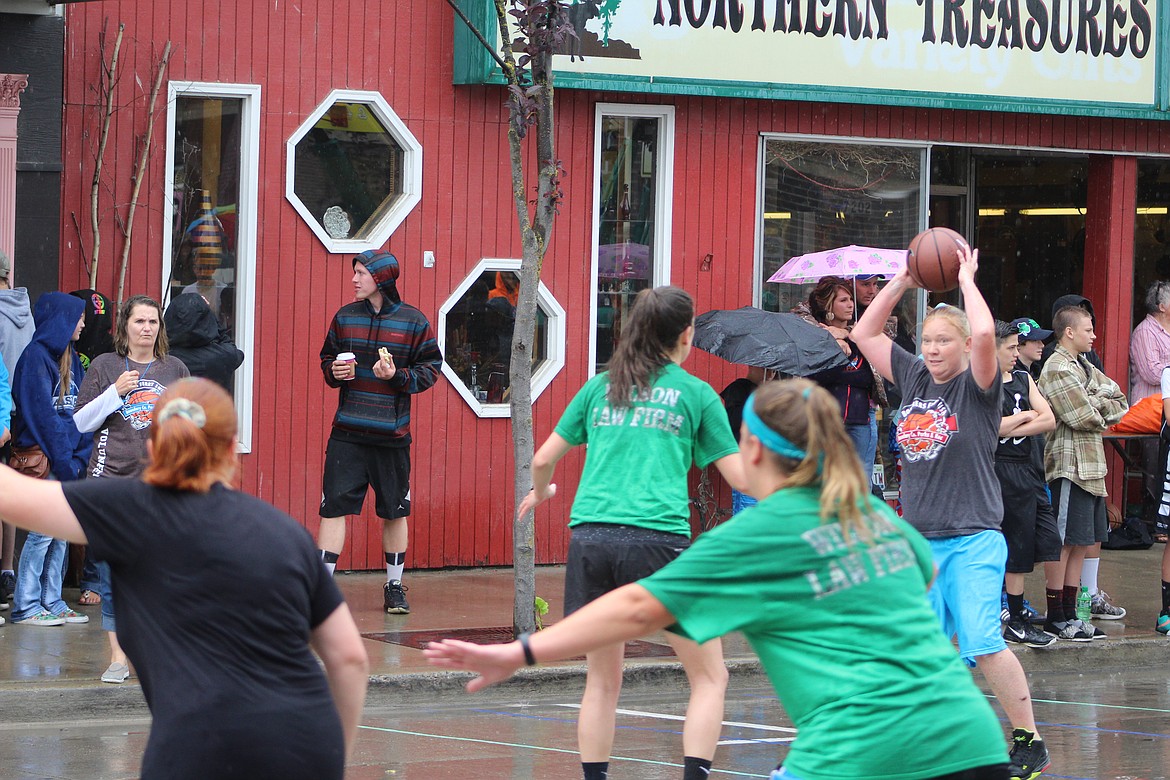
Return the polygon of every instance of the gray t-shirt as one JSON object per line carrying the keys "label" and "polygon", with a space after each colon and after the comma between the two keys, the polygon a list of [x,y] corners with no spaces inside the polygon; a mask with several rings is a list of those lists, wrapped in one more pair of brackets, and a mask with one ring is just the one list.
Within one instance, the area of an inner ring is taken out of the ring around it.
{"label": "gray t-shirt", "polygon": [[145,468],[146,446],[153,417],[154,404],[171,382],[189,376],[189,371],[181,361],[172,356],[154,360],[150,363],[139,363],[113,353],[107,353],[94,359],[85,375],[76,408],[83,407],[113,384],[124,371],[136,369],[139,373],[138,385],[124,396],[123,404],[106,418],[94,435],[94,447],[90,458],[88,474],[90,478],[112,476],[137,476]]}
{"label": "gray t-shirt", "polygon": [[894,422],[897,427],[896,439],[902,450],[902,475],[901,498],[905,519],[928,539],[969,535],[986,530],[999,530],[1002,522],[1002,497],[993,465],[1001,416],[1000,404],[1002,383],[998,379],[986,390],[980,388],[969,368],[944,384],[935,383],[924,363],[895,344],[891,353],[892,371],[903,401]]}

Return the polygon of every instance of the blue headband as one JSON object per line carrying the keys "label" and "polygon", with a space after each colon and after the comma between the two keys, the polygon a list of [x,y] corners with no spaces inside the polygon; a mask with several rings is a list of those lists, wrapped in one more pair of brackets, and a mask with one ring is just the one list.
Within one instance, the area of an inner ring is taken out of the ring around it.
{"label": "blue headband", "polygon": [[758,438],[765,447],[781,456],[798,460],[804,460],[807,456],[807,452],[799,448],[761,420],[754,410],[755,392],[746,401],[743,411],[742,418],[749,431]]}

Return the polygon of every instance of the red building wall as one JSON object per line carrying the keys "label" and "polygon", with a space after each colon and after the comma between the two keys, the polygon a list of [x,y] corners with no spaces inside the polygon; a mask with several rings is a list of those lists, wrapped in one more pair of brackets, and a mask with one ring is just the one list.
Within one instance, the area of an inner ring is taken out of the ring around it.
{"label": "red building wall", "polygon": [[[453,87],[451,55],[454,16],[444,0],[376,4],[336,2],[194,5],[110,0],[68,6],[66,30],[63,212],[61,274],[63,288],[87,286],[83,257],[90,253],[89,199],[98,131],[99,34],[108,19],[107,52],[119,21],[126,24],[102,196],[104,203],[126,204],[155,61],[167,39],[175,45],[167,79],[262,85],[258,260],[252,453],[242,456],[242,488],[278,506],[316,532],[322,458],[336,397],[318,375],[317,354],[332,313],[351,298],[349,257],[329,254],[285,198],[285,140],[332,89],[378,90],[424,147],[423,199],[387,243],[403,264],[400,291],[437,323],[437,308],[482,257],[520,257],[511,197],[501,88]],[[752,292],[759,133],[768,132],[917,140],[975,145],[1013,145],[1136,153],[1170,153],[1170,134],[1162,122],[695,97],[643,96],[562,91],[557,92],[558,154],[567,169],[566,196],[542,278],[568,312],[565,368],[534,405],[537,439],[542,440],[587,374],[594,113],[596,102],[670,103],[677,107],[671,281],[694,293],[699,311],[750,304]],[[478,419],[443,377],[435,388],[415,398],[410,566],[465,566],[510,563],[513,496],[509,421]],[[126,288],[128,294],[161,292],[165,114],[155,118],[154,148],[143,186]],[[582,454],[574,452],[558,468],[559,495],[537,517],[538,561],[561,562],[568,541],[565,526]],[[363,521],[350,536],[342,568],[381,567],[380,523]],[[114,294],[120,246],[111,208],[105,206],[98,289]],[[735,376],[731,366],[696,352],[686,367],[718,388]],[[423,250],[435,251],[436,267],[421,268]],[[713,255],[709,272],[699,268],[707,253]]]}

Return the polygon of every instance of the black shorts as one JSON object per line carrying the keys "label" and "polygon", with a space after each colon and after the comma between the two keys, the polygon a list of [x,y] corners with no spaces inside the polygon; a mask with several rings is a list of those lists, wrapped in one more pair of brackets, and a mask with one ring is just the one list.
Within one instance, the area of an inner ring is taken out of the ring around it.
{"label": "black shorts", "polygon": [[1108,540],[1108,525],[1106,511],[1106,501],[1104,497],[1092,495],[1068,479],[1060,478],[1050,483],[1053,505],[1062,539],[1065,546],[1088,546]]}
{"label": "black shorts", "polygon": [[684,536],[625,525],[602,523],[587,523],[572,527],[564,587],[564,615],[568,615],[608,592],[648,576],[672,561],[690,545],[690,540]]}
{"label": "black shorts", "polygon": [[1030,573],[1038,563],[1060,560],[1062,541],[1043,478],[1037,472],[1032,461],[1007,461],[995,460],[995,471],[1000,484],[1003,501],[1003,519],[1001,528],[1008,546],[1006,573]]}
{"label": "black shorts", "polygon": [[319,516],[328,518],[361,514],[368,487],[372,487],[375,495],[375,510],[378,517],[388,520],[408,516],[410,512],[410,492],[409,488],[410,466],[409,447],[379,447],[342,441],[330,438],[327,445]]}

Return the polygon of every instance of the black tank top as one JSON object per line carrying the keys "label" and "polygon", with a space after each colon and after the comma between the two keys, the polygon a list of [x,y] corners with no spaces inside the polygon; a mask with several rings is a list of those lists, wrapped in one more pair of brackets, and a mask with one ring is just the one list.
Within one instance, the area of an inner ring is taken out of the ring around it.
{"label": "black tank top", "polygon": [[[1006,417],[1021,411],[1030,409],[1028,373],[1021,370],[1013,370],[1010,381],[1004,383],[1001,399],[1002,409],[1002,416]],[[1030,459],[1033,446],[1030,436],[1014,437],[999,437],[995,458],[999,460],[1025,461]]]}

